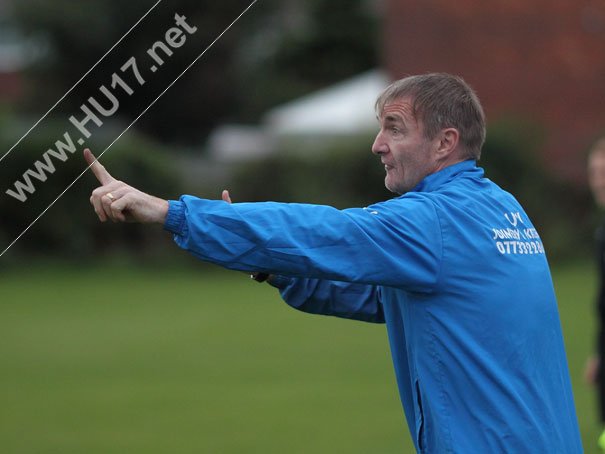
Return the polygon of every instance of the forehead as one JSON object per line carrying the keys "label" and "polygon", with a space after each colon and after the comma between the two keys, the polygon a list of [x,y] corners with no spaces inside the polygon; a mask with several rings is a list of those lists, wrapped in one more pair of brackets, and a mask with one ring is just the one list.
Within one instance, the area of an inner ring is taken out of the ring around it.
{"label": "forehead", "polygon": [[415,121],[413,102],[409,97],[405,97],[386,102],[380,113],[380,120],[402,121],[406,122]]}

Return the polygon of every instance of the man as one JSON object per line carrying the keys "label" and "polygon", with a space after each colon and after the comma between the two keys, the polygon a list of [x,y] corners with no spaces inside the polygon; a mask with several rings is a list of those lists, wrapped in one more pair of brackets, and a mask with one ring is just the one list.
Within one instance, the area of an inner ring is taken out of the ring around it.
{"label": "man", "polygon": [[401,196],[363,209],[338,210],[329,206],[273,203],[226,203],[187,196],[168,202],[145,194],[113,179],[88,151],[86,156],[102,186],[94,190],[91,201],[100,220],[157,222],[173,233],[176,243],[199,258],[235,270],[252,270],[271,275],[271,282],[289,305],[304,311],[386,324],[400,395],[410,431],[418,452],[496,453],[582,452],[553,286],[542,243],[525,212],[513,197],[482,176],[484,171],[476,166],[485,137],[485,118],[477,96],[461,78],[445,74],[430,74],[405,78],[386,88],[375,105],[381,127],[372,148],[386,169],[385,186]]}
{"label": "man", "polygon": [[[597,388],[601,423],[605,425],[605,384],[602,358],[605,351],[605,237],[605,225],[601,225],[596,232],[596,255],[599,272],[599,291],[596,302],[598,334],[596,340],[596,354],[587,363],[585,371],[585,377],[588,383],[594,384]],[[596,203],[601,208],[605,207],[605,137],[596,142],[589,153],[588,162],[588,175],[589,185]],[[598,443],[601,450],[605,453],[605,429],[599,437]]]}

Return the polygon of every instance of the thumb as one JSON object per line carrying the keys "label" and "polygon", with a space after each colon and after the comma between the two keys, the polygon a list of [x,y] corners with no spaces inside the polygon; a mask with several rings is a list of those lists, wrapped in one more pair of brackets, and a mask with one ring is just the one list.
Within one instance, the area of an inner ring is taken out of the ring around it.
{"label": "thumb", "polygon": [[225,189],[225,190],[222,191],[222,200],[228,203],[232,203],[232,201],[230,197],[229,191]]}
{"label": "thumb", "polygon": [[103,185],[105,185],[115,180],[114,179],[100,162],[99,162],[88,148],[86,148],[83,153],[85,159],[87,163],[99,182]]}

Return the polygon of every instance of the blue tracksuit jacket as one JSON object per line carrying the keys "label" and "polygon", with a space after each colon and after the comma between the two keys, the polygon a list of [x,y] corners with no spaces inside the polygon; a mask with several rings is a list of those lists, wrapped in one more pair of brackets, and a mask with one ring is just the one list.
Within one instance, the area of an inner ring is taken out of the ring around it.
{"label": "blue tracksuit jacket", "polygon": [[542,242],[524,211],[515,198],[484,177],[474,161],[463,161],[427,177],[411,193],[361,209],[338,210],[328,206],[275,203],[228,203],[184,196],[178,201],[171,201],[165,228],[173,233],[176,243],[201,259],[232,269],[262,271],[279,275],[273,282],[289,305],[304,311],[386,324],[401,399],[416,451],[431,453],[582,453],[582,449],[555,296]]}

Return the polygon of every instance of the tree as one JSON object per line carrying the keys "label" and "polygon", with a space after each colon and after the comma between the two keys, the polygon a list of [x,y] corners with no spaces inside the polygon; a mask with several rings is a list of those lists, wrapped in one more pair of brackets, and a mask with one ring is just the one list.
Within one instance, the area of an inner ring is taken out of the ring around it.
{"label": "tree", "polygon": [[[187,143],[198,143],[213,126],[227,120],[254,120],[268,107],[372,67],[376,65],[375,17],[365,9],[361,0],[314,0],[306,2],[268,0],[258,3],[213,46],[137,123],[138,128],[164,141]],[[57,111],[69,116],[79,111],[80,105],[99,91],[101,85],[107,85],[128,59],[135,57],[146,83],[136,87],[135,93],[121,98],[118,116],[128,124],[251,3],[247,0],[223,0],[219,2],[192,0],[173,0],[160,3],[82,82],[61,104]],[[78,3],[67,0],[21,0],[13,5],[18,25],[28,34],[42,37],[48,44],[49,52],[29,72],[31,97],[23,106],[27,112],[44,113],[154,4],[154,0],[127,2],[120,0],[88,0]],[[183,15],[197,30],[184,45],[178,48],[161,69],[153,72],[146,51],[173,26],[175,12]]]}

